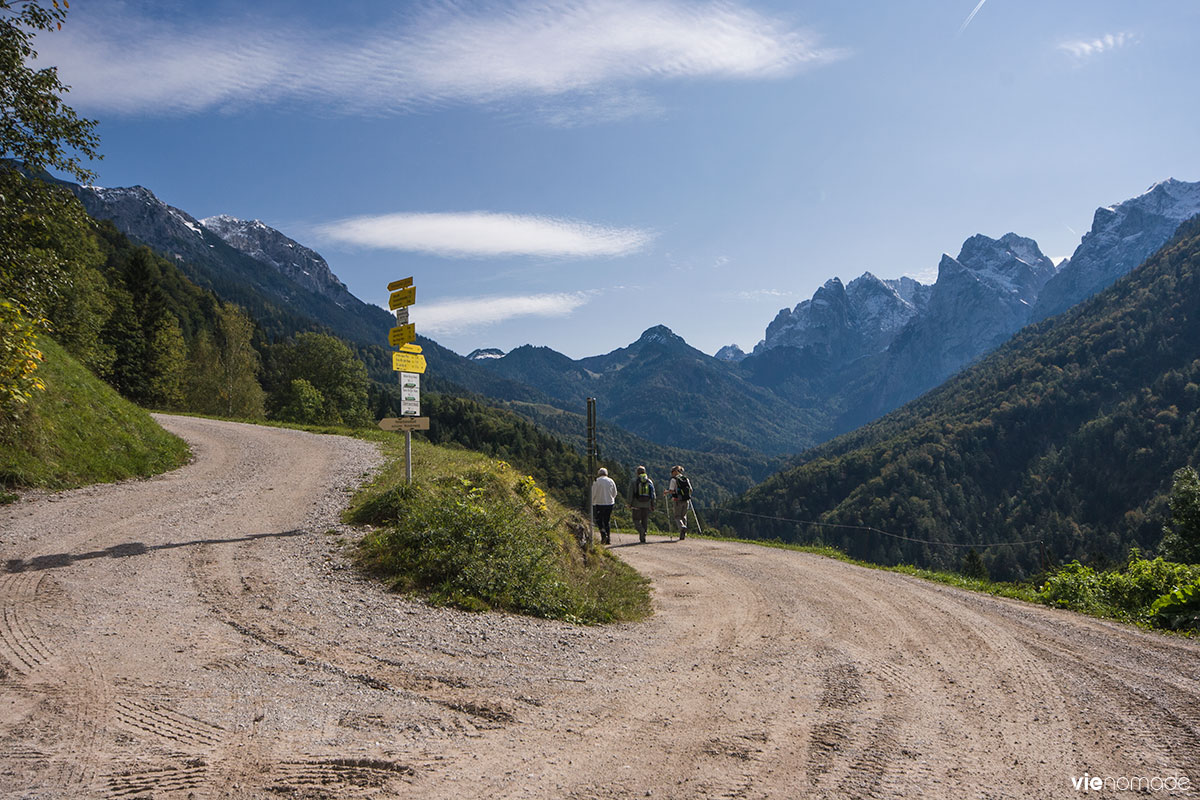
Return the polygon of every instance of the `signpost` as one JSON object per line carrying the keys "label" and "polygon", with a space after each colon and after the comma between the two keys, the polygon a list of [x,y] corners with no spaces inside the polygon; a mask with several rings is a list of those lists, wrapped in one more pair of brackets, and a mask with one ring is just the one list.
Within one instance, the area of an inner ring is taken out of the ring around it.
{"label": "signpost", "polygon": [[419,374],[423,374],[426,369],[426,361],[423,355],[400,351],[393,353],[393,370],[400,372],[410,372]]}
{"label": "signpost", "polygon": [[388,417],[379,421],[378,425],[382,430],[389,431],[402,431],[409,432],[415,430],[428,430],[430,422],[429,417]]}
{"label": "signpost", "polygon": [[413,342],[416,336],[414,324],[405,324],[390,329],[388,341],[390,346],[399,346]]}
{"label": "signpost", "polygon": [[420,416],[420,375],[426,371],[426,362],[421,346],[413,344],[416,336],[415,324],[409,323],[408,307],[415,303],[415,289],[412,276],[388,283],[389,299],[389,309],[396,313],[396,327],[390,329],[388,339],[389,345],[400,349],[393,354],[393,369],[399,373],[401,392],[401,416],[384,418],[378,423],[380,428],[386,431],[403,431],[405,435],[406,473],[407,483],[412,484],[412,452],[411,435],[413,430],[429,430],[430,418]]}
{"label": "signpost", "polygon": [[389,298],[389,310],[395,310],[409,306],[415,303],[415,287],[411,287],[392,293]]}
{"label": "signpost", "polygon": [[401,372],[401,416],[420,416],[420,373]]}
{"label": "signpost", "polygon": [[593,524],[594,520],[594,510],[592,504],[590,487],[591,483],[596,477],[596,464],[599,453],[597,443],[596,428],[597,424],[596,413],[596,399],[590,397],[586,399],[587,405],[587,438],[588,480],[585,486],[585,508],[589,521],[589,542],[594,536]]}

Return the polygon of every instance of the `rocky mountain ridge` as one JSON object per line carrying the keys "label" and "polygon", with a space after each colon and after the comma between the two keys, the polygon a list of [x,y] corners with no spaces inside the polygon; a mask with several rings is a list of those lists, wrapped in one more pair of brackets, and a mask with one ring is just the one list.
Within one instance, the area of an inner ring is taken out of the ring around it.
{"label": "rocky mountain ridge", "polygon": [[349,289],[332,272],[326,260],[319,254],[259,220],[243,220],[227,215],[218,215],[199,220],[199,224],[221,237],[226,243],[258,261],[267,264],[301,285],[327,296],[343,305]]}
{"label": "rocky mountain ridge", "polygon": [[[231,246],[220,233],[184,211],[162,201],[143,186],[109,188],[58,181],[77,196],[91,217],[111,221],[122,233],[173,260],[190,280],[247,309],[271,336],[289,335],[297,331],[326,328],[351,341],[366,345],[384,342],[394,318],[381,308],[359,301],[324,265],[325,276],[317,276],[324,259],[306,248],[286,246],[292,240],[266,226],[236,238],[239,247]],[[297,253],[303,249],[316,257],[309,260],[284,258],[280,251],[269,257],[268,251],[290,250]],[[213,225],[229,231],[242,226],[236,221]],[[304,263],[315,278],[303,276]],[[252,223],[244,224],[251,229],[258,228]]]}
{"label": "rocky mountain ridge", "polygon": [[755,355],[776,347],[792,347],[809,350],[831,360],[844,363],[885,349],[908,321],[921,314],[928,302],[931,289],[910,278],[882,280],[867,272],[846,286],[836,277],[829,280],[808,300],[802,301],[793,309],[782,309],[766,329],[765,338],[752,350]]}
{"label": "rocky mountain ridge", "polygon": [[995,240],[981,234],[966,239],[957,258],[942,254],[937,279],[931,290],[927,306],[906,325],[890,344],[875,387],[868,415],[876,415],[896,407],[935,386],[983,354],[999,346],[1027,323],[1031,309],[1042,287],[1055,275],[1055,266],[1033,240],[1010,233]]}
{"label": "rocky mountain ridge", "polygon": [[[937,281],[929,287],[909,278],[883,280],[868,272],[845,285],[831,278],[808,300],[780,312],[768,326],[765,337],[749,356],[732,344],[713,357],[699,352],[664,326],[649,327],[634,343],[609,353],[575,360],[546,347],[523,346],[508,353],[484,347],[463,358],[425,339],[433,379],[502,401],[541,404],[574,414],[588,396],[601,398],[606,418],[656,444],[714,452],[771,454],[794,453],[876,417],[931,388],[1009,338],[1033,316],[1050,288],[1071,270],[1090,275],[1126,270],[1142,250],[1163,242],[1174,231],[1173,220],[1200,211],[1200,185],[1165,180],[1140,197],[1097,211],[1095,224],[1070,261],[1058,271],[1033,240],[1010,233],[995,239],[979,234],[966,239],[957,257],[942,255]],[[370,369],[389,375],[380,345],[393,321],[390,313],[354,298],[320,255],[261,222],[221,216],[200,220],[159,200],[145,187],[106,189],[68,184],[94,216],[112,220],[121,231],[176,260],[194,281],[245,307],[258,319],[273,319],[270,336],[323,327],[364,346]]]}
{"label": "rocky mountain ridge", "polygon": [[1182,223],[1200,213],[1200,182],[1184,182],[1172,178],[1154,184],[1143,194],[1117,204],[1096,209],[1091,228],[1073,254],[1044,288],[1031,311],[1029,321],[1040,321],[1063,311],[1102,290],[1139,265],[1172,237]]}

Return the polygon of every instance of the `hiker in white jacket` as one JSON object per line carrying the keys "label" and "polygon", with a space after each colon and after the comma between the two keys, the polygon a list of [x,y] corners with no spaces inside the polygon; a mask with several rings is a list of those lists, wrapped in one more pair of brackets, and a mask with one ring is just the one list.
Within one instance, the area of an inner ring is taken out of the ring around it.
{"label": "hiker in white jacket", "polygon": [[593,516],[603,544],[610,544],[610,521],[618,491],[615,483],[608,475],[607,469],[601,467],[591,489]]}

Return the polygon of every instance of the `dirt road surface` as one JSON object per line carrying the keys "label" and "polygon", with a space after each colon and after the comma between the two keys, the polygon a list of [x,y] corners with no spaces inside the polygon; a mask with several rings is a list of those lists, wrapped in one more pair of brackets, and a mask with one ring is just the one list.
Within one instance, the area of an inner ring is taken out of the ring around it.
{"label": "dirt road surface", "polygon": [[[1200,644],[799,554],[738,544],[619,538],[615,551],[654,580],[656,616],[643,624],[586,628],[496,614],[464,614],[393,596],[347,567],[344,544],[354,535],[335,521],[348,489],[379,461],[371,445],[346,439],[187,418],[161,417],[163,424],[193,444],[195,463],[159,478],[23,500],[0,511],[0,795],[5,798],[667,798],[1049,798],[1077,796],[1073,778],[1111,779],[1096,796],[1123,796],[1121,778],[1184,778],[1200,784]],[[1153,796],[1198,796],[1196,789]]]}

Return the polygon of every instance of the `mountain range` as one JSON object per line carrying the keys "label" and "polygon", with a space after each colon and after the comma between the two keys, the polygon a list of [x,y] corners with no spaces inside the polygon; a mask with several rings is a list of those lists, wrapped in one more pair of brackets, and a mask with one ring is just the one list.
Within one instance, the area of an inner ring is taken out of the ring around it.
{"label": "mountain range", "polygon": [[801,455],[797,465],[769,479],[711,517],[742,535],[829,543],[875,563],[912,563],[956,570],[967,546],[977,547],[994,578],[1025,578],[1048,564],[1081,557],[1097,562],[1123,558],[1131,545],[1151,550],[1160,539],[1174,470],[1200,460],[1200,364],[1195,347],[1200,338],[1200,220],[1198,216],[1142,265],[1090,299],[1053,318],[1028,326],[1002,347],[925,395],[884,417]]}
{"label": "mountain range", "polygon": [[1070,259],[1058,269],[1033,240],[1011,232],[995,239],[981,234],[967,238],[956,257],[942,254],[936,282],[929,287],[909,278],[882,280],[868,272],[847,284],[834,277],[793,309],[781,309],[749,356],[734,346],[724,347],[714,358],[703,355],[662,326],[647,330],[634,344],[605,355],[575,360],[549,348],[525,346],[506,354],[491,347],[471,354],[480,366],[539,390],[560,408],[580,408],[586,396],[599,397],[610,419],[627,430],[658,443],[711,451],[736,444],[773,455],[794,453],[855,428],[921,395],[1009,339],[1057,299],[1038,305],[1046,290],[1075,295],[1091,291],[1095,275],[1119,277],[1163,245],[1183,220],[1200,212],[1200,185],[1168,180],[1133,199],[1096,211],[1095,224]]}
{"label": "mountain range", "polygon": [[[1069,261],[1057,270],[1033,240],[1010,233],[996,239],[978,234],[965,240],[957,257],[942,255],[935,284],[927,287],[907,277],[888,281],[867,273],[846,284],[833,277],[797,307],[780,311],[750,355],[731,345],[712,357],[697,350],[664,326],[650,327],[627,347],[577,361],[546,347],[523,346],[508,353],[485,347],[465,358],[421,337],[430,370],[426,388],[472,393],[512,407],[532,419],[573,425],[588,396],[597,398],[602,419],[620,433],[615,438],[660,448],[646,460],[688,457],[694,462],[725,455],[738,459],[738,478],[712,476],[722,495],[746,488],[746,481],[761,479],[774,458],[802,451],[875,418],[922,394],[997,346],[1029,322],[1133,268],[1170,237],[1181,221],[1200,211],[1200,185],[1167,180],[1132,200],[1097,210],[1093,226]],[[119,230],[174,260],[191,279],[249,310],[270,338],[324,328],[353,343],[376,381],[393,381],[385,335],[393,315],[354,297],[318,253],[262,223],[220,216],[200,220],[159,200],[146,188],[105,189],[68,184],[93,216],[111,220]]]}

